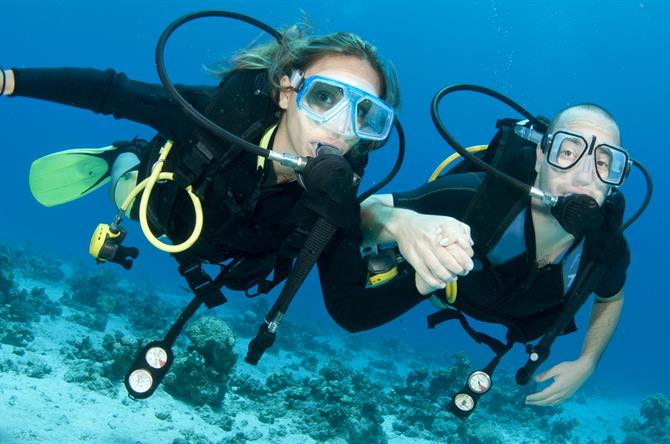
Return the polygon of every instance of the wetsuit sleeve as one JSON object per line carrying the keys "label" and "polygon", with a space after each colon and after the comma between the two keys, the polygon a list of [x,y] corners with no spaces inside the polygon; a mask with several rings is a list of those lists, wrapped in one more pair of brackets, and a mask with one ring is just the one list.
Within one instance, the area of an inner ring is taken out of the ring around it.
{"label": "wetsuit sleeve", "polygon": [[[394,320],[428,298],[418,292],[415,286],[415,275],[413,271],[404,274],[383,285],[366,288],[366,264],[360,254],[361,234],[357,229],[356,232],[338,232],[322,255],[318,263],[325,304],[330,315],[339,325],[351,332],[357,332],[374,328]],[[426,214],[442,214],[457,218],[462,217],[470,201],[481,183],[481,174],[462,174],[442,177],[413,191],[393,194],[396,207],[408,208]]]}
{"label": "wetsuit sleeve", "polygon": [[463,220],[464,215],[471,201],[482,182],[484,176],[479,173],[468,173],[443,176],[412,191],[400,193],[393,193],[394,207],[409,209],[424,214],[443,215],[453,217],[459,220]]}
{"label": "wetsuit sleeve", "polygon": [[619,258],[610,268],[604,277],[596,287],[594,293],[601,298],[609,298],[614,296],[620,292],[626,282],[627,270],[630,263],[630,251],[627,242],[625,244],[625,251]]}
{"label": "wetsuit sleeve", "polygon": [[[16,85],[13,96],[30,97],[90,110],[100,114],[111,115],[118,119],[125,119],[148,125],[169,137],[180,139],[189,137],[193,130],[193,125],[171,100],[162,86],[130,80],[125,74],[117,72],[111,69],[103,70],[84,68],[32,68],[28,69],[14,69]],[[186,87],[178,86],[178,89],[195,108],[202,111],[215,93],[217,87]]]}
{"label": "wetsuit sleeve", "polygon": [[414,284],[414,273],[409,273],[378,287],[365,288],[366,276],[366,268],[359,249],[362,235],[349,232],[338,231],[319,259],[318,266],[326,309],[332,318],[342,327],[350,332],[358,332],[378,327],[397,318],[427,298],[417,291]]}

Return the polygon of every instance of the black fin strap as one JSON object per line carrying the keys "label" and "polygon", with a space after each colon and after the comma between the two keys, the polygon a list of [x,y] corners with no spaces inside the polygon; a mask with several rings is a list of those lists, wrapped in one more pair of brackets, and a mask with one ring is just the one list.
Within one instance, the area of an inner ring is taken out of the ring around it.
{"label": "black fin strap", "polygon": [[464,330],[478,343],[484,343],[497,355],[503,355],[511,347],[510,342],[507,346],[501,341],[483,333],[474,330],[469,324],[465,317],[461,312],[454,309],[444,309],[432,314],[427,317],[428,323],[428,327],[432,329],[437,325],[443,322],[454,319],[458,319]]}
{"label": "black fin strap", "polygon": [[176,254],[175,256],[180,264],[178,269],[180,274],[185,278],[190,288],[199,300],[200,299],[210,309],[227,302],[227,300],[219,288],[210,277],[202,268],[202,262],[197,260],[187,261],[189,260],[182,261]]}

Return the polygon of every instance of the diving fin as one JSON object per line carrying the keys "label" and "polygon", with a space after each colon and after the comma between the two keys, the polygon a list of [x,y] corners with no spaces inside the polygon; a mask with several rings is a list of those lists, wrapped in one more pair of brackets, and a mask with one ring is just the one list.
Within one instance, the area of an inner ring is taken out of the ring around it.
{"label": "diving fin", "polygon": [[31,192],[37,201],[47,207],[58,205],[77,199],[97,189],[109,181],[113,163],[118,155],[118,147],[112,145],[102,148],[90,148],[72,149],[51,154],[34,161],[31,166],[29,176],[29,184]]}

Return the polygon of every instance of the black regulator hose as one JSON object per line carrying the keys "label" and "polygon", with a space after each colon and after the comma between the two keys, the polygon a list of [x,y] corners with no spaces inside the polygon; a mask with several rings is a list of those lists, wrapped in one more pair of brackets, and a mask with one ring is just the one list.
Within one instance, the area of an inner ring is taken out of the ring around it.
{"label": "black regulator hose", "polygon": [[[470,161],[489,174],[505,181],[534,197],[539,197],[552,207],[552,211],[566,231],[578,234],[579,228],[601,225],[597,220],[582,220],[572,217],[562,217],[556,212],[579,213],[596,203],[585,197],[581,203],[578,195],[551,200],[551,196],[542,196],[542,192],[498,170],[466,150],[445,127],[439,116],[439,103],[446,95],[458,91],[473,91],[492,97],[506,104],[522,115],[534,125],[541,126],[541,122],[521,106],[502,94],[487,88],[475,85],[461,84],[443,88],[433,98],[431,105],[431,116],[434,124],[441,136],[465,159]],[[551,346],[555,340],[564,330],[579,309],[591,294],[591,290],[604,275],[608,267],[600,261],[591,260],[585,266],[574,285],[573,290],[564,310],[537,344],[529,347],[530,356],[526,364],[517,371],[516,382],[521,385],[528,383],[534,373],[549,356]],[[636,160],[632,160],[633,165],[641,171],[645,178],[647,191],[643,202],[630,218],[620,226],[621,233],[638,219],[648,206],[653,193],[653,182],[651,176],[645,167]],[[565,221],[574,223],[576,227],[572,231],[570,224],[564,225]],[[594,212],[585,216],[595,216]]]}
{"label": "black regulator hose", "polygon": [[396,176],[400,169],[404,160],[406,149],[405,141],[406,142],[404,130],[397,116],[395,119],[394,125],[398,134],[399,142],[398,154],[394,165],[391,171],[387,175],[386,177],[359,196],[357,201],[362,202],[385,186]]}
{"label": "black regulator hose", "polygon": [[276,337],[275,332],[294,297],[323,251],[323,250],[338,229],[323,217],[319,217],[315,223],[309,235],[279,296],[264,321],[259,327],[256,337],[250,342],[245,360],[249,364],[256,365],[266,350],[273,345]]}
{"label": "black regulator hose", "polygon": [[155,59],[157,71],[161,82],[170,96],[192,120],[215,135],[236,145],[255,155],[266,158],[270,156],[271,151],[262,148],[226,130],[206,117],[193,107],[177,90],[169,78],[165,69],[164,54],[167,41],[174,31],[183,25],[194,20],[207,17],[221,17],[235,19],[252,25],[270,34],[281,44],[282,35],[272,27],[256,19],[242,14],[226,11],[201,11],[185,15],[171,23],[162,33],[156,46]]}
{"label": "black regulator hose", "polygon": [[[527,110],[509,98],[498,92],[482,86],[467,84],[459,84],[446,87],[439,91],[433,98],[431,105],[431,116],[435,127],[448,144],[465,159],[469,160],[486,172],[509,183],[534,197],[539,197],[553,208],[560,199],[554,199],[551,203],[542,196],[537,194],[542,192],[498,170],[465,149],[446,128],[439,115],[439,104],[446,95],[459,91],[473,91],[494,98],[509,106],[531,122],[535,126],[543,126],[541,122]],[[647,187],[646,195],[641,205],[631,217],[622,224],[622,230],[624,230],[639,218],[646,209],[651,199],[653,192],[653,184],[651,176],[644,166],[636,160],[632,160],[634,166],[640,170],[644,176]]]}
{"label": "black regulator hose", "polygon": [[537,118],[520,105],[503,95],[493,90],[476,85],[464,84],[460,84],[446,87],[439,91],[433,98],[431,105],[431,116],[435,127],[448,144],[464,158],[472,162],[486,172],[496,177],[504,180],[526,193],[530,193],[531,187],[524,183],[498,170],[477,157],[460,144],[450,132],[445,127],[439,115],[439,105],[441,101],[446,95],[459,91],[471,91],[480,93],[494,98],[506,104],[518,112],[535,125],[541,124]]}
{"label": "black regulator hose", "polygon": [[644,212],[648,206],[652,197],[653,193],[653,182],[650,174],[646,168],[642,164],[635,160],[633,160],[633,164],[637,169],[641,171],[645,178],[647,191],[644,199],[642,203],[636,212],[627,220],[623,223],[621,229],[622,231],[626,229],[640,217]]}
{"label": "black regulator hose", "polygon": [[589,261],[584,267],[577,280],[574,284],[574,289],[561,313],[536,345],[528,346],[530,351],[528,361],[516,372],[515,379],[518,385],[526,385],[540,366],[549,358],[551,347],[558,336],[560,336],[577,312],[587,300],[592,292],[592,290],[605,275],[608,269],[607,265],[593,261]]}
{"label": "black regulator hose", "polygon": [[[189,22],[206,17],[218,17],[229,18],[247,23],[258,28],[271,35],[277,42],[282,43],[283,37],[281,33],[263,22],[243,14],[220,10],[207,10],[184,15],[168,25],[159,38],[155,53],[155,61],[158,75],[168,94],[183,111],[187,115],[196,123],[216,136],[225,140],[257,156],[270,159],[281,163],[299,171],[305,168],[307,160],[299,157],[287,154],[280,154],[273,151],[264,149],[226,130],[209,119],[193,107],[177,90],[167,74],[165,66],[164,56],[166,43],[176,29]],[[394,168],[384,179],[363,194],[360,199],[361,201],[373,194],[391,181],[397,173],[404,159],[405,147],[405,139],[403,130],[397,117],[395,118],[395,126],[398,132],[400,143],[398,155]]]}

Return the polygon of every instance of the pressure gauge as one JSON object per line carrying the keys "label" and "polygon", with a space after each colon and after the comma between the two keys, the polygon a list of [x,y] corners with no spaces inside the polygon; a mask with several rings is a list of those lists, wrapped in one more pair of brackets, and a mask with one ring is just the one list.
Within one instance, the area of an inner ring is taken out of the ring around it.
{"label": "pressure gauge", "polygon": [[486,373],[482,371],[475,371],[469,375],[467,382],[468,386],[474,393],[481,394],[486,393],[490,389],[491,385],[491,377]]}

